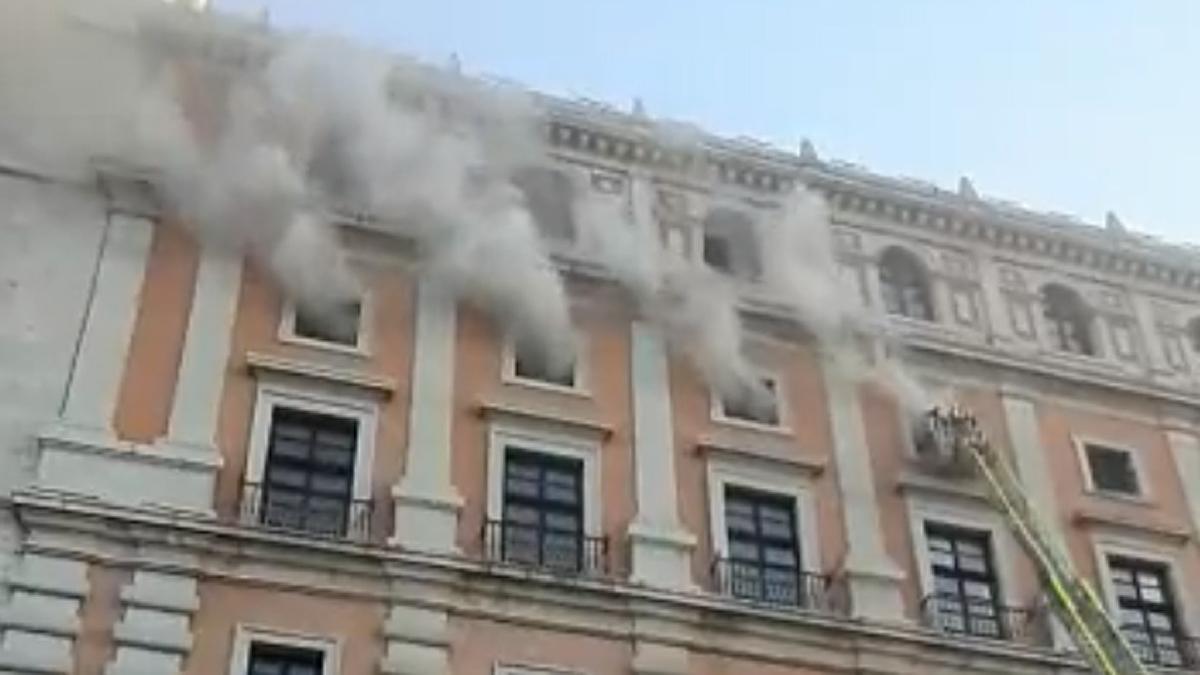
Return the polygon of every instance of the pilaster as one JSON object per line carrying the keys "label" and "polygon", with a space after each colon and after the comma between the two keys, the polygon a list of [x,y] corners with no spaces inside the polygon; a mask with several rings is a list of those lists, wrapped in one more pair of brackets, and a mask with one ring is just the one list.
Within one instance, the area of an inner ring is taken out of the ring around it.
{"label": "pilaster", "polygon": [[[633,447],[637,512],[628,529],[631,549],[631,581],[676,590],[690,590],[696,588],[691,573],[691,556],[696,543],[695,536],[684,528],[679,517],[677,478],[674,462],[675,449],[668,363],[665,340],[660,330],[648,322],[634,321],[631,327],[631,391],[633,407]],[[633,226],[653,231],[653,241],[658,237],[653,214],[654,192],[649,178],[643,175],[635,178],[632,185]]]}
{"label": "pilaster", "polygon": [[111,433],[113,416],[138,308],[153,235],[153,224],[145,218],[110,212],[103,239],[90,301],[88,305],[61,416],[67,424]]}
{"label": "pilaster", "polygon": [[856,382],[845,374],[847,370],[835,362],[825,362],[822,369],[829,405],[838,487],[843,507],[848,552],[844,569],[850,592],[852,615],[858,618],[894,622],[905,621],[902,593],[903,572],[890,557],[886,550],[864,426],[864,420]]}
{"label": "pilaster", "polygon": [[0,672],[27,675],[31,673],[66,673],[72,670],[74,645],[79,629],[79,609],[88,591],[87,564],[80,560],[33,552],[24,552],[16,557],[8,582],[8,598],[0,608]]}
{"label": "pilaster", "polygon": [[384,628],[384,635],[386,642],[385,653],[381,670],[385,675],[444,675],[449,672],[449,649],[448,614],[444,610],[397,604],[391,607]]}
{"label": "pilaster", "polygon": [[116,648],[115,658],[106,668],[105,675],[168,675],[181,673],[184,661],[192,648],[191,616],[199,607],[196,579],[181,573],[139,569],[134,574],[133,581],[122,589],[120,597],[122,617],[113,628],[113,637]]}
{"label": "pilaster", "polygon": [[240,255],[213,245],[202,245],[200,257],[169,422],[166,444],[176,446],[189,446],[204,452],[216,454],[215,439],[222,392],[228,368],[233,329],[240,290],[243,261]]}
{"label": "pilaster", "polygon": [[392,542],[406,548],[436,553],[455,553],[458,514],[462,501],[451,483],[451,436],[454,396],[457,302],[452,292],[424,279],[418,284],[414,332],[413,374],[408,426],[408,445],[404,476],[393,488],[395,515]]}
{"label": "pilaster", "polygon": [[989,340],[996,346],[1001,346],[1014,341],[1014,336],[1006,302],[1002,289],[998,266],[986,250],[978,250],[974,257],[977,264],[982,293],[983,310],[987,321]]}
{"label": "pilaster", "polygon": [[1196,535],[1200,537],[1200,428],[1181,420],[1174,420],[1164,424],[1163,428],[1189,512],[1193,531]]}

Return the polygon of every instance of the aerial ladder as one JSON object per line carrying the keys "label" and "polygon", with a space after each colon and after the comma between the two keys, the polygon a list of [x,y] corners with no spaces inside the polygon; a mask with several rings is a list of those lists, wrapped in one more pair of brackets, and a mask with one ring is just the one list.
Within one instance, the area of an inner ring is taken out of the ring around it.
{"label": "aerial ladder", "polygon": [[1004,516],[1017,539],[1032,560],[1052,610],[1071,635],[1079,651],[1097,673],[1105,675],[1139,675],[1148,673],[1090,585],[1076,573],[1069,558],[1052,537],[1033,508],[1012,471],[986,437],[971,412],[960,406],[935,407],[926,414],[923,427],[918,430],[918,446],[925,452],[933,452],[944,461],[963,462],[976,469],[988,487],[991,499]]}

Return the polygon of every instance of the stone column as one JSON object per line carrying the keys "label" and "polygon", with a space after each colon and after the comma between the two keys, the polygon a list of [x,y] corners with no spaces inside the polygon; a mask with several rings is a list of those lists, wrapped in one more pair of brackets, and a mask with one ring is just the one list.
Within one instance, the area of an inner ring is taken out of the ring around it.
{"label": "stone column", "polygon": [[451,436],[454,396],[457,302],[452,292],[429,281],[418,283],[414,328],[413,372],[408,425],[408,445],[404,476],[392,490],[395,506],[395,522],[392,543],[411,549],[437,553],[455,553],[458,549],[455,540],[458,516],[462,503],[451,482]]}
{"label": "stone column", "polygon": [[1006,302],[1002,291],[998,267],[995,261],[985,251],[976,251],[973,257],[977,261],[981,290],[982,310],[987,323],[989,339],[994,345],[1001,346],[1014,340],[1014,336]]}
{"label": "stone column", "polygon": [[233,330],[240,292],[243,261],[239,254],[211,246],[202,247],[168,428],[167,443],[174,448],[210,454],[217,452],[215,445],[218,415],[228,367]]}
{"label": "stone column", "polygon": [[1183,419],[1174,418],[1164,421],[1163,428],[1190,514],[1193,531],[1200,536],[1200,435],[1196,423],[1190,423]]}
{"label": "stone column", "polygon": [[845,370],[836,363],[825,363],[822,368],[829,405],[837,481],[843,507],[848,553],[844,564],[854,617],[895,622],[905,620],[901,585],[905,575],[886,551],[864,426],[864,421],[856,382],[844,374]]}
{"label": "stone column", "polygon": [[[664,337],[656,327],[641,321],[634,321],[631,327],[631,392],[633,407],[633,447],[637,512],[628,529],[632,556],[631,579],[636,583],[679,590],[695,588],[691,573],[691,555],[696,543],[695,536],[682,526],[677,507],[677,477],[674,464],[675,449],[667,354]],[[639,229],[648,240],[657,242],[659,234],[653,213],[655,194],[649,174],[633,176],[630,192],[632,221],[629,226]],[[616,221],[612,226],[624,225]]]}
{"label": "stone column", "polygon": [[632,550],[632,580],[636,583],[681,590],[694,588],[690,564],[696,537],[684,529],[679,518],[677,504],[677,477],[674,465],[675,452],[666,350],[663,338],[657,328],[636,320],[631,329],[631,385],[633,401],[633,445],[637,512],[628,529]]}
{"label": "stone column", "polygon": [[[192,649],[193,638],[190,618],[200,607],[196,579],[183,572],[136,569],[131,583],[122,588],[120,596],[122,617],[113,627],[113,639],[116,649],[115,658],[106,666],[105,675],[177,675],[181,673],[184,661]],[[176,564],[191,562],[186,560],[172,560]]]}
{"label": "stone column", "polygon": [[67,673],[73,670],[73,650],[80,626],[78,612],[88,592],[87,564],[81,560],[40,553],[26,552],[17,557],[7,583],[9,594],[8,601],[0,607],[0,673]]}
{"label": "stone column", "polygon": [[153,224],[145,218],[115,213],[108,215],[107,231],[101,242],[101,250],[92,295],[86,311],[84,325],[61,416],[62,424],[89,430],[98,436],[112,437],[112,422],[139,304],[146,266],[153,236]]}
{"label": "stone column", "polygon": [[[1003,385],[1000,392],[1007,432],[1012,448],[1012,459],[1015,471],[1034,511],[1040,515],[1044,530],[1061,557],[1070,560],[1062,531],[1052,474],[1046,460],[1044,447],[1041,442],[1036,409],[1036,392],[1019,386]],[[1052,619],[1052,635],[1054,646],[1059,649],[1073,648],[1073,642],[1067,630],[1057,619]]]}
{"label": "stone column", "polygon": [[1128,295],[1136,318],[1136,324],[1141,342],[1145,350],[1144,361],[1149,371],[1156,374],[1173,375],[1175,371],[1168,363],[1164,352],[1160,334],[1150,304],[1149,298],[1133,289],[1129,289]]}

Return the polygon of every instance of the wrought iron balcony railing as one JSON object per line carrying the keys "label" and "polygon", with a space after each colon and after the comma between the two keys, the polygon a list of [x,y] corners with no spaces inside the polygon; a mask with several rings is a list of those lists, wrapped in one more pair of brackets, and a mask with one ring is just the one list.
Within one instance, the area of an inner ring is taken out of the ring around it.
{"label": "wrought iron balcony railing", "polygon": [[374,503],[370,500],[325,498],[285,489],[273,489],[258,483],[247,482],[243,484],[240,506],[240,518],[242,523],[309,533],[329,537],[361,540],[369,539]]}
{"label": "wrought iron balcony railing", "polygon": [[1147,631],[1145,627],[1140,625],[1122,625],[1121,629],[1133,650],[1140,660],[1146,664],[1174,668],[1200,670],[1200,638],[1181,635],[1167,631]]}
{"label": "wrought iron balcony railing", "polygon": [[606,537],[587,536],[575,530],[561,530],[501,520],[487,520],[482,533],[485,557],[490,561],[546,570],[564,574],[588,576],[604,576],[607,572],[607,557],[608,545]]}
{"label": "wrought iron balcony railing", "polygon": [[1049,615],[1045,608],[1011,607],[988,601],[949,594],[933,594],[922,598],[921,613],[927,625],[938,630],[948,633],[997,639],[1037,646],[1051,646],[1052,640]]}
{"label": "wrought iron balcony railing", "polygon": [[803,571],[793,567],[723,558],[716,558],[712,566],[712,577],[719,593],[740,599],[768,604],[808,609],[824,612],[842,614],[847,612],[846,596],[840,584],[827,575]]}

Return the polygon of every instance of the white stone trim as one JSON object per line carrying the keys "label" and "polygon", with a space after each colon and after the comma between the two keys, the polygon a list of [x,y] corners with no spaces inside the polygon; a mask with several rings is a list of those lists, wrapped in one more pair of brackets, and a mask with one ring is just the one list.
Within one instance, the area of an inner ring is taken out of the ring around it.
{"label": "white stone trim", "polygon": [[111,428],[141,297],[146,267],[153,239],[154,227],[148,219],[119,214],[109,214],[106,235],[102,238],[92,296],[86,310],[85,320],[62,416],[72,424],[107,430]]}
{"label": "white stone trim", "polygon": [[[1059,514],[1056,492],[1052,474],[1046,460],[1046,453],[1042,445],[1034,392],[1012,387],[1003,387],[1001,391],[1001,403],[1004,410],[1005,422],[1016,472],[1034,509],[1043,514]],[[1057,518],[1048,518],[1043,521],[1043,529],[1052,539],[1051,545],[1064,557],[1068,555],[1061,527]]]}
{"label": "white stone trim", "polygon": [[79,609],[88,592],[87,563],[82,560],[63,558],[48,554],[26,552],[18,556],[7,581],[9,591],[6,601],[0,608],[0,672],[27,673],[70,673],[73,660],[73,651],[80,626]]}
{"label": "white stone trim", "polygon": [[853,614],[857,618],[896,622],[906,620],[901,584],[906,576],[886,550],[865,429],[857,382],[846,375],[850,366],[832,360],[822,364],[822,374],[828,401],[837,486],[843,507],[843,522],[848,551],[844,566],[849,583]]}
{"label": "white stone trim", "polygon": [[599,467],[600,445],[597,441],[566,434],[541,425],[515,425],[508,423],[492,422],[488,430],[487,482],[487,516],[489,520],[501,520],[503,512],[503,482],[506,453],[509,446],[523,450],[582,461],[583,515],[584,535],[590,537],[602,536],[602,515],[600,474]]}
{"label": "white stone trim", "polygon": [[248,672],[250,651],[253,643],[265,643],[320,652],[324,655],[322,671],[321,675],[338,675],[340,669],[341,653],[343,648],[342,639],[332,637],[307,634],[251,624],[239,623],[236,628],[228,675],[244,675]]}
{"label": "white stone trim", "polygon": [[113,628],[113,640],[115,647],[115,658],[106,666],[105,675],[141,675],[154,672],[179,673],[193,646],[193,634],[191,628],[191,616],[199,607],[197,580],[193,577],[139,568],[134,574],[132,583],[122,588],[120,595],[122,615]]}
{"label": "white stone trim", "polygon": [[1112,532],[1101,531],[1092,533],[1092,548],[1101,591],[1106,605],[1115,622],[1119,624],[1118,604],[1109,563],[1109,556],[1123,557],[1163,565],[1166,569],[1171,592],[1176,605],[1177,617],[1185,634],[1193,634],[1200,629],[1200,609],[1186,583],[1186,551],[1153,543],[1148,539]]}
{"label": "white stone trim", "polygon": [[725,492],[729,485],[791,498],[795,514],[796,540],[799,545],[801,571],[813,573],[821,573],[820,537],[816,508],[816,501],[809,473],[782,463],[745,456],[736,460],[711,455],[707,458],[706,469],[710,533],[714,556],[721,558],[729,557],[728,532],[725,517]]}
{"label": "white stone trim", "polygon": [[1016,580],[1015,567],[1018,546],[1002,516],[984,503],[927,497],[910,492],[907,496],[908,519],[917,567],[920,594],[922,598],[934,592],[935,587],[926,534],[926,524],[943,525],[987,534],[993,559],[989,562],[993,567],[999,592],[997,602],[1012,607],[1029,606],[1029,602],[1022,601],[1014,588]]}
{"label": "white stone trim", "polygon": [[452,434],[454,412],[455,354],[457,343],[457,302],[453,293],[429,280],[423,280],[417,284],[411,384],[411,399],[408,411],[408,442],[403,478],[391,489],[394,500],[394,529],[392,543],[422,551],[451,554],[457,553],[457,521],[462,502],[451,482]]}
{"label": "white stone trim", "polygon": [[[1088,435],[1081,435],[1072,433],[1071,437],[1084,481],[1085,492],[1096,496],[1120,500],[1140,502],[1153,502],[1153,491],[1147,477],[1140,451],[1124,444]],[[1135,475],[1136,493],[1129,494],[1100,489],[1096,487],[1087,454],[1088,445],[1100,446],[1127,454],[1130,458],[1131,465]]]}
{"label": "white stone trim", "polygon": [[710,390],[710,417],[712,421],[724,425],[775,433],[789,433],[792,429],[792,423],[785,378],[777,370],[759,365],[754,365],[751,375],[758,380],[767,380],[772,383],[774,390],[774,405],[778,423],[772,424],[728,416],[725,411],[724,401],[720,393],[714,390]]}
{"label": "white stone trim", "polygon": [[501,381],[506,384],[586,397],[591,397],[591,363],[588,337],[581,331],[574,331],[574,341],[573,386],[565,386],[552,382],[518,376],[516,372],[516,341],[513,335],[507,334],[504,339],[502,349],[502,360]]}
{"label": "white stone trim", "polygon": [[493,665],[492,675],[584,675],[585,671],[573,670],[541,665],[533,665],[515,664],[502,662],[498,662]]}
{"label": "white stone trim", "polygon": [[193,445],[214,450],[217,423],[230,354],[233,329],[241,287],[243,261],[241,257],[215,245],[204,245],[201,250],[195,285],[168,428],[169,443]]}
{"label": "white stone trim", "polygon": [[1190,430],[1168,428],[1165,432],[1179,480],[1191,517],[1191,530],[1200,536],[1200,437]]}
{"label": "white stone trim", "polygon": [[257,386],[250,440],[246,463],[245,482],[261,484],[265,473],[273,412],[280,407],[350,419],[357,423],[354,474],[351,497],[356,500],[367,500],[371,498],[371,475],[374,459],[378,412],[378,404],[374,398],[349,396],[326,386],[313,385],[301,388],[290,384],[260,379]]}
{"label": "white stone trim", "polygon": [[364,290],[358,299],[360,308],[356,329],[356,344],[348,345],[300,336],[295,333],[295,323],[297,312],[296,302],[285,298],[281,313],[281,318],[277,333],[277,339],[283,343],[296,345],[311,349],[364,357],[370,356],[372,349],[372,342],[371,328],[374,324],[375,308],[374,294],[368,290]]}

